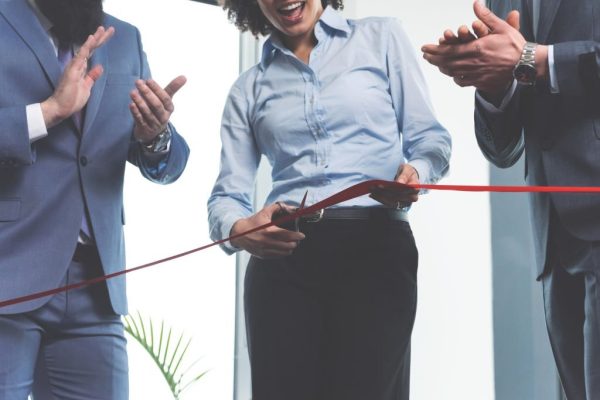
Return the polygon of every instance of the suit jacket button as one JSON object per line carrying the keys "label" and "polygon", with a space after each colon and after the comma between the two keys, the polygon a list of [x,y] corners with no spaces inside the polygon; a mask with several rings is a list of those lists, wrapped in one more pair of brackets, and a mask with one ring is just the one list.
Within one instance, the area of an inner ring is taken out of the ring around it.
{"label": "suit jacket button", "polygon": [[80,164],[84,167],[88,164],[88,160],[87,157],[83,156],[81,156],[80,159]]}

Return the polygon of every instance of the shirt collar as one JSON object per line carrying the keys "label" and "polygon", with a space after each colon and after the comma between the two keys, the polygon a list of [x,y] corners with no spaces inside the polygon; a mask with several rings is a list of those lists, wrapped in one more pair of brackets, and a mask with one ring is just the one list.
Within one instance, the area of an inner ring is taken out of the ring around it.
{"label": "shirt collar", "polygon": [[[347,20],[343,17],[341,13],[328,6],[325,9],[316,25],[323,25],[324,25],[334,30],[342,32],[345,34],[349,34],[351,30]],[[260,64],[263,69],[267,67],[268,64],[272,59],[276,51],[289,52],[289,51],[284,45],[279,37],[276,33],[272,33],[266,41],[263,47],[262,55]],[[318,32],[318,26],[314,27]]]}
{"label": "shirt collar", "polygon": [[28,0],[28,2],[32,8],[36,16],[39,20],[42,26],[46,32],[50,32],[53,26],[53,24],[41,11],[35,2],[35,0]]}
{"label": "shirt collar", "polygon": [[349,25],[347,19],[345,19],[341,13],[328,6],[322,14],[319,22],[324,24],[336,30],[349,34],[351,30]]}

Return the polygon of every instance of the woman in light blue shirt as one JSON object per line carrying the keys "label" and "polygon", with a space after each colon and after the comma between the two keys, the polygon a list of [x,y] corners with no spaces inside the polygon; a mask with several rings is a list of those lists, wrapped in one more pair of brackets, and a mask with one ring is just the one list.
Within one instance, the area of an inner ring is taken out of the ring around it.
{"label": "woman in light blue shirt", "polygon": [[[342,0],[226,0],[224,7],[239,28],[256,34],[271,34],[265,44],[260,63],[240,76],[231,89],[223,115],[221,170],[208,204],[211,236],[215,241],[272,221],[280,212],[292,212],[308,189],[308,206],[352,185],[370,179],[394,179],[406,183],[434,183],[447,172],[451,148],[450,136],[435,118],[415,52],[398,22],[390,18],[345,19],[338,11]],[[419,198],[415,192],[378,192],[369,197],[355,199],[324,211],[322,215],[300,221],[298,230],[274,227],[234,240],[223,249],[230,254],[243,249],[252,254],[245,281],[245,303],[254,400],[388,400],[409,398],[410,337],[416,310],[417,252],[407,216],[407,206]],[[257,167],[263,154],[272,166],[273,187],[265,207],[258,212],[253,209],[252,196]]]}

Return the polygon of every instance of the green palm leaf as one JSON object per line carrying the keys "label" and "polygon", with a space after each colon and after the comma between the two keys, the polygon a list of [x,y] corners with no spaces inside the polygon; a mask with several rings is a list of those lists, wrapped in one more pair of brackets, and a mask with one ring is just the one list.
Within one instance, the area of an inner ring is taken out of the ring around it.
{"label": "green palm leaf", "polygon": [[[194,361],[182,372],[178,372],[181,366],[192,340],[190,337],[187,341],[183,333],[173,340],[175,343],[174,350],[170,350],[171,346],[171,339],[176,336],[172,328],[165,327],[164,321],[161,321],[159,331],[155,336],[155,326],[151,318],[144,318],[138,311],[136,316],[129,315],[124,317],[124,325],[125,331],[143,347],[156,364],[168,385],[175,400],[179,400],[182,393],[192,385],[201,379],[208,371],[204,371],[189,378],[194,367],[199,360]],[[158,343],[155,343],[155,337],[158,337]]]}

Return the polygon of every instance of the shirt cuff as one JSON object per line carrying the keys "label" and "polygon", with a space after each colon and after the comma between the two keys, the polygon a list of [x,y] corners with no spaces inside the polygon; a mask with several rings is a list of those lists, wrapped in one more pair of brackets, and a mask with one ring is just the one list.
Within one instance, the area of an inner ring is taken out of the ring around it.
{"label": "shirt cuff", "polygon": [[512,84],[506,93],[499,107],[496,106],[490,102],[483,98],[483,96],[478,92],[480,91],[476,91],[476,98],[477,100],[485,110],[491,113],[498,114],[504,112],[508,106],[513,97],[517,87],[517,81],[514,79]]}
{"label": "shirt cuff", "polygon": [[415,159],[408,162],[408,164],[412,166],[417,172],[419,177],[419,182],[422,184],[427,184],[431,183],[431,168],[428,162],[422,159]]}
{"label": "shirt cuff", "polygon": [[40,102],[36,104],[31,104],[26,107],[26,115],[27,119],[28,131],[30,143],[32,143],[48,135],[47,128],[45,122]]}
{"label": "shirt cuff", "polygon": [[555,63],[554,56],[554,46],[549,44],[548,49],[548,63],[549,67],[550,89],[551,93],[556,94],[560,93],[560,90],[557,76]]}
{"label": "shirt cuff", "polygon": [[[236,222],[244,217],[235,216],[231,216],[223,219],[221,226],[221,233],[220,237],[223,239],[230,237],[233,226]],[[230,241],[226,241],[220,245],[223,250],[229,255],[234,254],[242,249],[235,247]]]}

